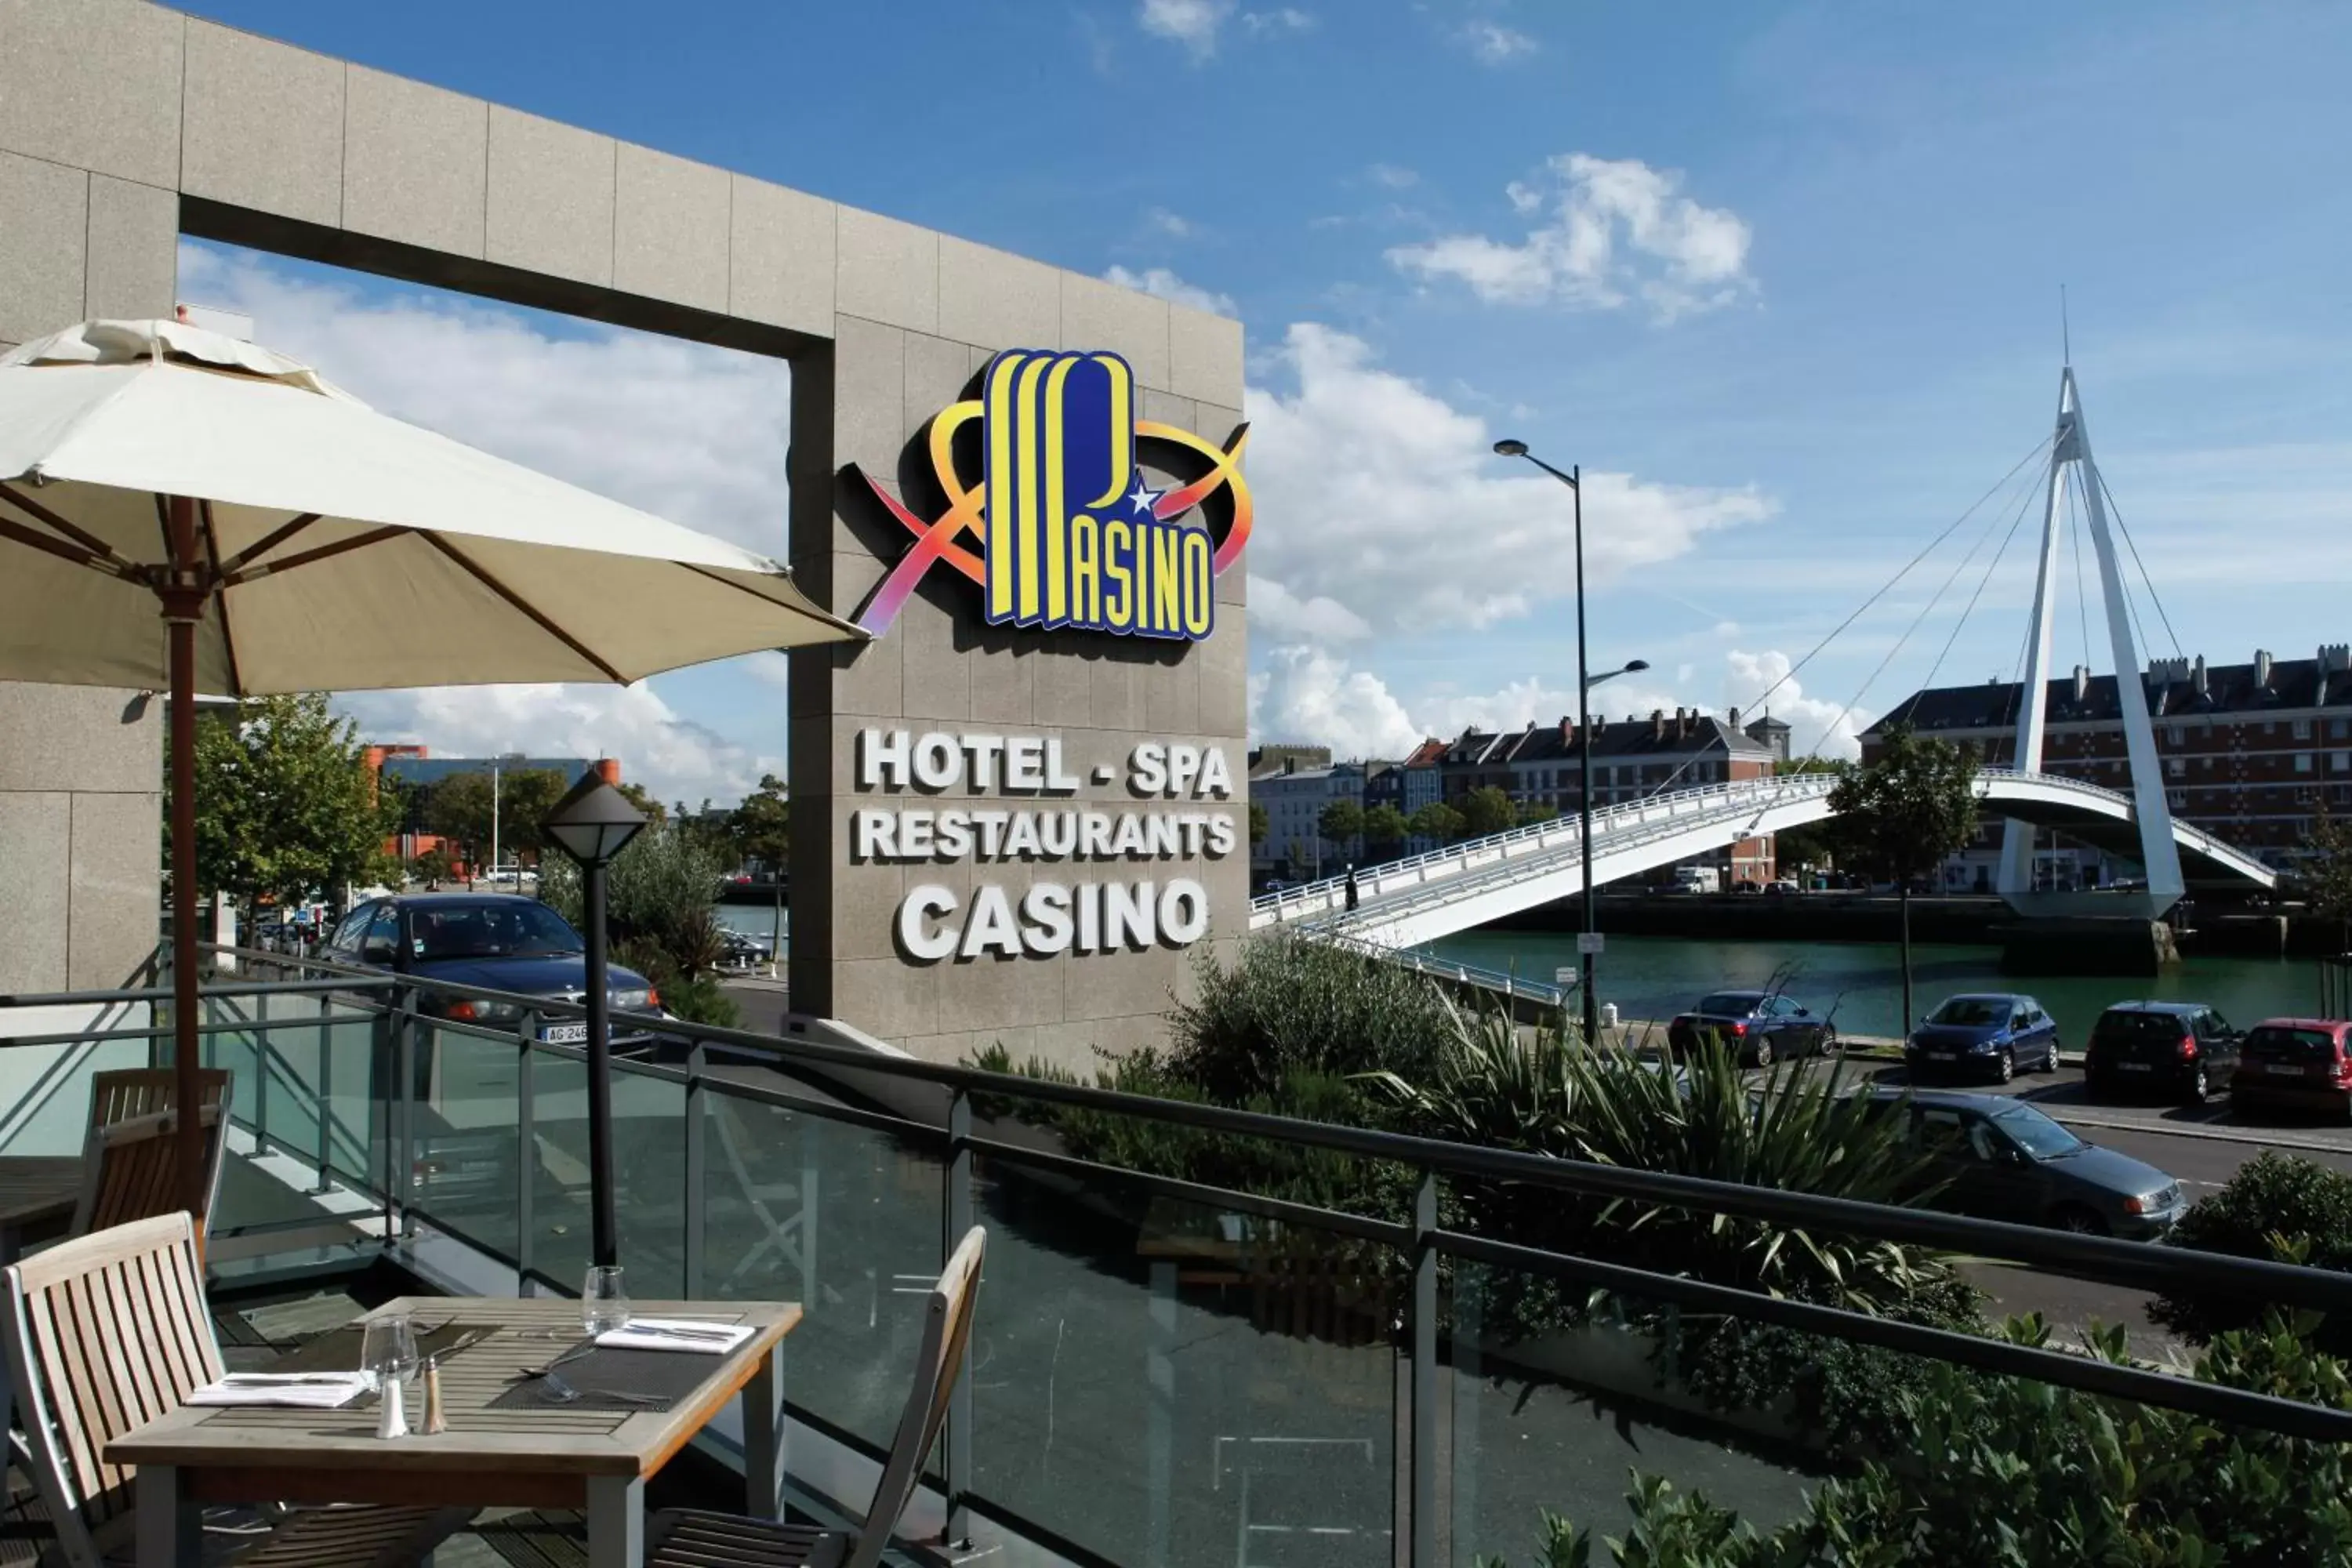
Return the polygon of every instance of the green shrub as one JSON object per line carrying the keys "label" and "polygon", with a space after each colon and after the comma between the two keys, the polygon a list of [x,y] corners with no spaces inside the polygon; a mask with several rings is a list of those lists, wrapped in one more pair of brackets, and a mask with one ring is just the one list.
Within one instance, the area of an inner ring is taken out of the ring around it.
{"label": "green shrub", "polygon": [[[2172,1246],[2239,1257],[2298,1262],[2323,1268],[2352,1271],[2352,1175],[2324,1167],[2308,1159],[2266,1151],[2241,1168],[2222,1188],[2194,1204],[2168,1238]],[[2220,1332],[2259,1322],[2264,1304],[2253,1297],[2231,1296],[2167,1296],[2150,1304],[2150,1315],[2194,1342],[2203,1343]],[[2336,1355],[2352,1355],[2352,1322],[2335,1316],[2319,1325],[2317,1344]]]}
{"label": "green shrub", "polygon": [[[1843,1063],[1822,1075],[1778,1068],[1759,1083],[1743,1074],[1728,1050],[1702,1042],[1678,1070],[1616,1047],[1590,1048],[1560,1026],[1524,1032],[1504,1016],[1451,1013],[1447,1041],[1419,1083],[1390,1071],[1370,1080],[1397,1110],[1402,1130],[1458,1142],[1653,1172],[1878,1203],[1896,1203],[1921,1188],[1927,1165],[1903,1136],[1901,1122],[1847,1093]],[[1527,1245],[1748,1289],[1872,1310],[1901,1303],[1949,1272],[1926,1249],[1713,1214],[1673,1204],[1591,1200],[1513,1180],[1458,1179],[1449,1184],[1451,1202],[1468,1230]]]}
{"label": "green shrub", "polygon": [[1202,950],[1196,1000],[1178,1005],[1171,1016],[1168,1069],[1217,1103],[1235,1106],[1278,1094],[1281,1086],[1303,1074],[1342,1078],[1387,1068],[1416,1080],[1450,1029],[1447,998],[1433,982],[1412,971],[1327,944],[1286,934],[1248,941],[1231,967],[1219,965]]}
{"label": "green shrub", "polygon": [[[2124,1405],[2042,1384],[1932,1363],[1923,1381],[1898,1399],[1906,1440],[1898,1452],[1816,1490],[1805,1517],[1765,1534],[1696,1494],[1680,1495],[1657,1478],[1635,1477],[1631,1531],[1605,1543],[1618,1568],[1899,1568],[1921,1563],[2025,1568],[2091,1563],[2122,1568],[2316,1568],[2345,1563],[2352,1541],[2345,1447],[2229,1428],[2166,1409]],[[2341,1361],[2312,1348],[2307,1320],[2273,1315],[2260,1331],[2220,1334],[2192,1372],[2197,1378],[2337,1409],[2352,1409],[2352,1384]],[[1570,1521],[1547,1516],[1544,1568],[1582,1568],[1592,1560],[1592,1540]],[[2092,1333],[2088,1352],[2112,1363],[2126,1359],[2122,1330]],[[2014,1342],[2046,1345],[2047,1328],[2032,1318],[2003,1327]]]}

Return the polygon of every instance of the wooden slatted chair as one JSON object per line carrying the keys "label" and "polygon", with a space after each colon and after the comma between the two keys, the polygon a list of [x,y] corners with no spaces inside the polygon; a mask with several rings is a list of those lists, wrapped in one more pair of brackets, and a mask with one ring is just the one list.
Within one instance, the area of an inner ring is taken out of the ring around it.
{"label": "wooden slatted chair", "polygon": [[[70,1568],[108,1568],[131,1561],[134,1468],[106,1461],[108,1443],[179,1406],[194,1388],[223,1376],[223,1362],[205,1299],[191,1216],[176,1212],[69,1240],[6,1270],[5,1338],[18,1398],[26,1415],[33,1478],[57,1533],[50,1561]],[[420,1562],[470,1517],[469,1510],[425,1508],[333,1508],[296,1510],[219,1556],[236,1568],[389,1568]]]}
{"label": "wooden slatted chair", "polygon": [[[97,1127],[173,1110],[176,1097],[176,1070],[170,1068],[110,1069],[92,1073],[90,1126]],[[203,1103],[213,1106],[227,1103],[231,1080],[230,1068],[202,1068],[197,1075]]]}
{"label": "wooden slatted chair", "polygon": [[646,1568],[876,1568],[917,1487],[924,1460],[935,1443],[970,1341],[986,1235],[977,1226],[965,1235],[929,1295],[921,1348],[912,1391],[864,1525],[856,1534],[708,1512],[676,1510],[659,1513],[648,1523]]}
{"label": "wooden slatted chair", "polygon": [[[79,1237],[176,1211],[182,1207],[177,1186],[177,1110],[164,1110],[91,1127],[86,1137],[83,1185],[70,1234]],[[223,1107],[215,1102],[203,1109],[205,1141],[205,1217],[207,1224],[218,1185],[225,1148]]]}

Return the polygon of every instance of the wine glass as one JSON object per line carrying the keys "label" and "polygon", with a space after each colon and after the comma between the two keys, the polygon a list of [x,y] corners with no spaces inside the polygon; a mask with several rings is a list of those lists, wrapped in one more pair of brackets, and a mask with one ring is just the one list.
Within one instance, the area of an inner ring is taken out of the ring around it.
{"label": "wine glass", "polygon": [[622,1268],[617,1266],[597,1266],[587,1269],[582,1296],[583,1325],[590,1338],[626,1327],[629,1321],[629,1302],[624,1288]]}
{"label": "wine glass", "polygon": [[372,1385],[381,1394],[385,1381],[404,1382],[416,1373],[419,1358],[413,1321],[406,1314],[391,1314],[370,1319],[364,1325],[361,1354],[361,1370],[369,1375]]}

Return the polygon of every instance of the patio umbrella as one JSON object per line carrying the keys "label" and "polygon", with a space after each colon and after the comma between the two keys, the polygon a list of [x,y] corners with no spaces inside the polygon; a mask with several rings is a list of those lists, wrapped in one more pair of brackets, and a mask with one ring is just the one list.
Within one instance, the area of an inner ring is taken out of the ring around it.
{"label": "patio umbrella", "polygon": [[[296,361],[257,346],[173,321],[92,321],[0,355],[0,679],[168,690],[175,1058],[182,1107],[197,1104],[193,775],[195,692],[245,695],[492,682],[632,681],[663,670],[756,650],[855,639],[865,635],[805,598],[777,563],[374,412]],[[180,1172],[191,1209],[201,1205],[201,1127],[182,1117]]]}

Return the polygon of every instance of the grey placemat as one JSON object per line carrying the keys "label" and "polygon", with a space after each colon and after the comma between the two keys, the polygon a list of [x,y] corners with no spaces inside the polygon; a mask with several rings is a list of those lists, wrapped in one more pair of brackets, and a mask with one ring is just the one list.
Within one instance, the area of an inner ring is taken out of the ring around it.
{"label": "grey placemat", "polygon": [[[582,1396],[568,1402],[550,1397],[546,1379],[536,1378],[519,1383],[492,1402],[491,1408],[503,1410],[563,1408],[578,1410],[666,1411],[698,1389],[727,1357],[692,1351],[664,1351],[599,1347],[556,1364],[553,1372]],[[584,1339],[566,1350],[551,1352],[551,1361],[587,1342]]]}
{"label": "grey placemat", "polygon": [[[361,1324],[352,1323],[318,1336],[272,1361],[267,1367],[257,1369],[274,1373],[304,1373],[355,1370],[359,1367],[363,1333]],[[417,1336],[420,1359],[441,1354],[470,1330],[470,1326],[443,1320]]]}

